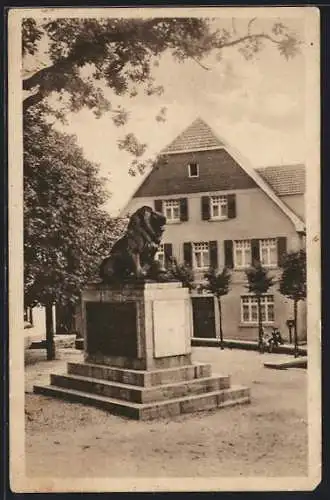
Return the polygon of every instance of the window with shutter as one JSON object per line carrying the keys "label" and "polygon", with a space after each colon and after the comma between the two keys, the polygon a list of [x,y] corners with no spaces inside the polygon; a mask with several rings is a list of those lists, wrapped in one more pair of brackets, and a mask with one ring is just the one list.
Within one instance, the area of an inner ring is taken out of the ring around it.
{"label": "window with shutter", "polygon": [[210,197],[208,196],[202,196],[201,199],[201,210],[202,220],[209,220],[210,218]]}
{"label": "window with shutter", "polygon": [[180,220],[180,200],[164,200],[163,203],[163,212],[165,216],[168,223],[175,222],[179,222]]}
{"label": "window with shutter", "polygon": [[205,270],[209,268],[210,264],[210,252],[209,243],[207,242],[196,242],[194,243],[193,244],[193,267],[196,269],[201,270]]}
{"label": "window with shutter", "polygon": [[226,196],[211,196],[210,199],[210,218],[213,220],[220,220],[227,219],[228,217],[228,197]]}

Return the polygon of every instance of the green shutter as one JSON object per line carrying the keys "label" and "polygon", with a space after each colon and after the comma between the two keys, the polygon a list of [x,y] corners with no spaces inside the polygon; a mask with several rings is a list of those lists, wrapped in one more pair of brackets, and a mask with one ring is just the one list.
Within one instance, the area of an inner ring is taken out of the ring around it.
{"label": "green shutter", "polygon": [[277,240],[277,246],[278,262],[278,266],[280,267],[283,265],[284,259],[286,255],[287,251],[287,238],[285,237],[278,237]]}
{"label": "green shutter", "polygon": [[252,239],[251,242],[251,260],[252,260],[251,264],[254,265],[260,263],[260,249],[259,240],[257,239]]}
{"label": "green shutter", "polygon": [[158,199],[154,200],[154,205],[155,209],[157,212],[162,213],[162,201],[161,199]]}
{"label": "green shutter", "polygon": [[201,212],[202,220],[209,220],[210,218],[210,200],[209,196],[202,196],[201,199]]}
{"label": "green shutter", "polygon": [[225,240],[224,243],[225,264],[225,267],[229,268],[233,268],[234,267],[233,254],[233,241],[231,240]]}
{"label": "green shutter", "polygon": [[210,241],[209,244],[210,262],[210,267],[217,269],[218,267],[218,258],[217,241]]}
{"label": "green shutter", "polygon": [[236,216],[236,195],[234,194],[230,194],[227,196],[228,208],[228,218],[235,218]]}
{"label": "green shutter", "polygon": [[167,267],[170,263],[172,256],[172,244],[168,243],[165,243],[164,246],[165,263],[165,267]]}
{"label": "green shutter", "polygon": [[180,204],[180,220],[183,221],[188,221],[188,202],[187,198],[182,198],[179,200]]}
{"label": "green shutter", "polygon": [[184,263],[189,266],[192,267],[192,246],[191,242],[185,242],[184,244],[183,242],[183,247]]}

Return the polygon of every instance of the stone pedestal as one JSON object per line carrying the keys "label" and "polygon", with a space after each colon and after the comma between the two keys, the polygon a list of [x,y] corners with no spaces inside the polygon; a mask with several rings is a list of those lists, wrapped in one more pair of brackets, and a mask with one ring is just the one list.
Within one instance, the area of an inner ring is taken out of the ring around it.
{"label": "stone pedestal", "polygon": [[212,375],[210,364],[191,364],[191,355],[192,316],[189,291],[179,283],[134,283],[115,287],[101,284],[91,284],[82,293],[82,314],[85,350],[85,363],[68,363],[66,375],[51,374],[51,384],[47,386],[34,386],[34,391],[38,393],[100,407],[110,412],[136,419],[146,420],[250,402],[249,388],[230,385],[229,375]]}
{"label": "stone pedestal", "polygon": [[128,284],[118,287],[110,287],[106,285],[91,285],[83,291],[82,298],[83,330],[85,342],[85,361],[120,367],[147,370],[172,367],[190,363],[192,326],[190,298],[188,289],[182,287],[181,283],[143,283],[139,284]]}

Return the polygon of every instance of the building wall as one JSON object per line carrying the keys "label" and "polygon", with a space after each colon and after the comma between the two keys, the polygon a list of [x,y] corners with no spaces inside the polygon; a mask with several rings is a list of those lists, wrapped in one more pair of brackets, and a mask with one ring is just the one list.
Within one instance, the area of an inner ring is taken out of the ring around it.
{"label": "building wall", "polygon": [[[229,293],[222,298],[222,321],[224,338],[239,340],[258,340],[258,326],[242,324],[241,319],[241,295],[248,295],[245,286],[246,282],[242,280],[238,280],[234,278]],[[282,336],[288,343],[289,339],[289,331],[286,325],[286,321],[293,318],[293,302],[289,299],[281,295],[278,291],[278,281],[267,293],[274,296],[274,311],[275,319],[274,323],[264,323],[264,327],[265,331],[274,327],[279,328]],[[299,302],[298,309],[298,334],[299,340],[306,340],[307,336],[306,325],[306,302]],[[219,321],[217,309],[217,303],[215,300],[215,316],[217,331],[218,329]]]}
{"label": "building wall", "polygon": [[[188,198],[188,221],[175,223],[168,223],[162,238],[163,243],[171,243],[174,256],[181,262],[183,261],[183,243],[216,240],[218,244],[218,267],[222,268],[224,264],[224,240],[287,237],[287,250],[298,250],[301,245],[301,241],[291,221],[265,193],[258,188],[236,190],[194,193],[187,195],[160,196],[156,197],[137,197],[132,199],[127,208],[127,212],[132,213],[141,206],[148,205],[154,207],[155,199],[174,199],[184,197]],[[223,324],[225,337],[233,339],[250,340],[256,340],[258,336],[257,325],[241,325],[241,295],[247,295],[245,275],[244,271],[232,270],[231,292],[223,298]],[[214,194],[229,194],[236,193],[236,218],[219,221],[208,221],[202,220],[201,211],[201,197]],[[278,290],[278,281],[268,293],[274,296],[275,322],[271,325],[279,328],[284,338],[289,339],[289,333],[285,322],[293,316],[293,306],[292,301],[281,295]],[[300,339],[306,339],[306,315],[305,304],[300,301],[298,310],[299,314],[298,331]],[[279,277],[280,273],[279,269],[272,269],[269,274]],[[198,281],[203,278],[203,273],[195,273],[195,277]],[[299,201],[296,195],[295,200],[296,205],[303,204],[303,196]],[[216,308],[215,309],[216,326],[219,320]]]}
{"label": "building wall", "polygon": [[[236,194],[236,218],[219,221],[204,221],[201,217],[201,197],[210,194],[228,194],[228,191],[207,192],[185,195],[188,199],[188,221],[167,224],[161,241],[173,244],[173,253],[179,261],[183,261],[183,242],[189,242],[218,240],[218,259],[219,267],[224,265],[223,240],[282,237],[287,237],[287,250],[299,250],[300,241],[293,224],[286,215],[282,213],[272,200],[258,188],[229,191]],[[174,199],[182,197],[182,195],[133,198],[127,207],[127,212],[132,213],[137,209],[144,205],[154,206],[154,199]]]}
{"label": "building wall", "polygon": [[305,203],[304,196],[301,194],[297,194],[293,195],[289,195],[281,196],[280,199],[290,208],[301,218],[305,221]]}

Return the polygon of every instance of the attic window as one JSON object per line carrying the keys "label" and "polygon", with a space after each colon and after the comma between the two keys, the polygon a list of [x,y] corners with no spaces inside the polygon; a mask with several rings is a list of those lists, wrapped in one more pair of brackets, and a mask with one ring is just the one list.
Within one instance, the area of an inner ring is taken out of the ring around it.
{"label": "attic window", "polygon": [[188,166],[188,171],[189,177],[199,177],[199,167],[197,163],[190,163]]}

